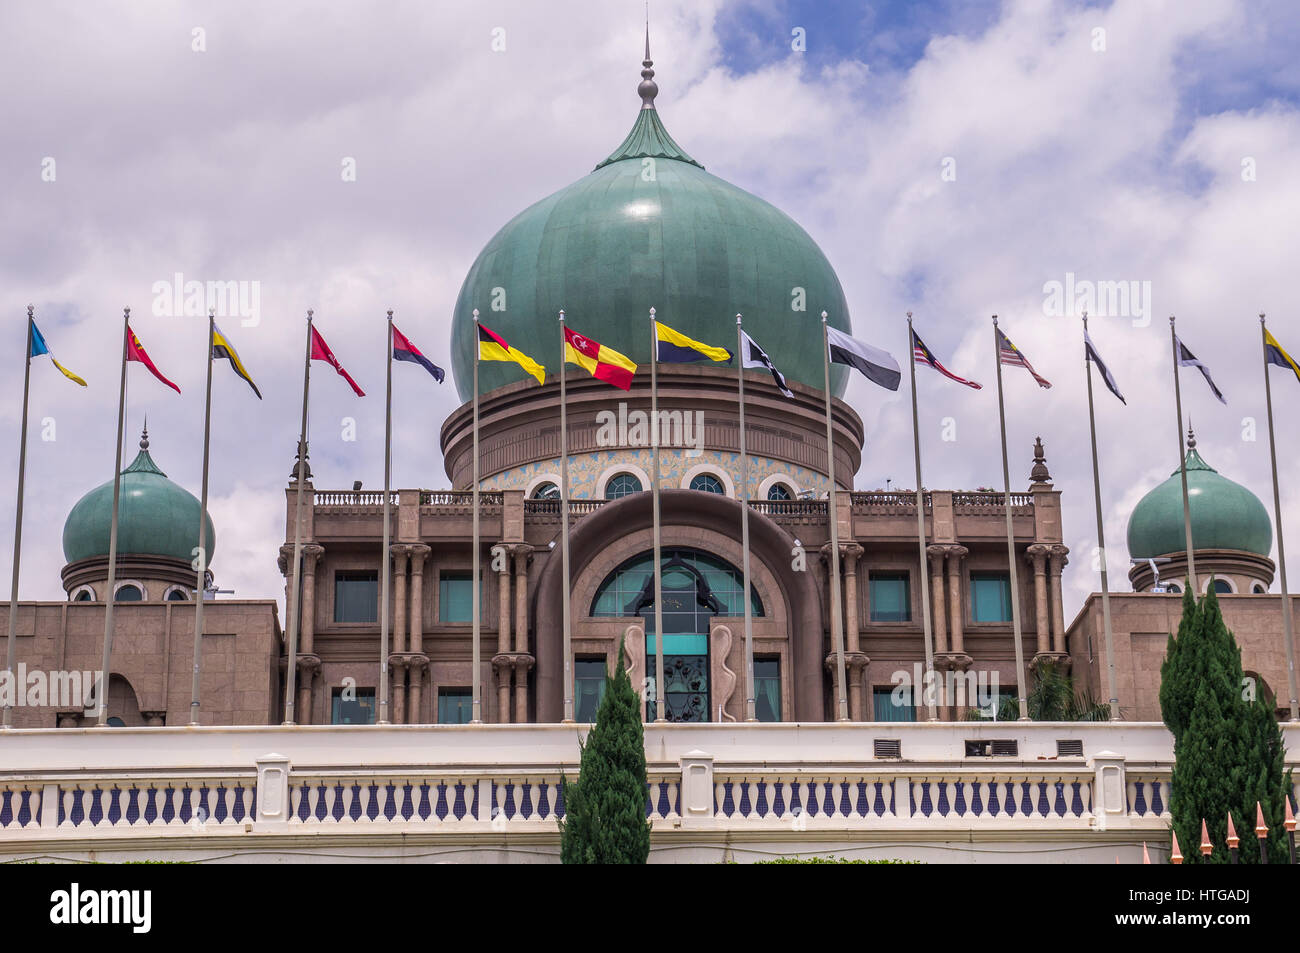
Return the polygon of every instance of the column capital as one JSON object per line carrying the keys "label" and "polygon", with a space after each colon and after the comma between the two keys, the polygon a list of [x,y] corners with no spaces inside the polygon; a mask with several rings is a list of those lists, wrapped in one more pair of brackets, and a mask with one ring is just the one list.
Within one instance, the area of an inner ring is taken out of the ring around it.
{"label": "column capital", "polygon": [[411,545],[404,543],[392,543],[390,546],[390,555],[395,559],[404,558],[410,555]]}
{"label": "column capital", "polygon": [[527,671],[535,665],[535,658],[531,653],[509,652],[495,654],[490,660],[495,672],[512,670]]}
{"label": "column capital", "polygon": [[948,556],[951,562],[950,565],[955,565],[959,566],[961,560],[965,558],[969,553],[969,549],[965,546],[960,544],[946,544],[945,548]]}
{"label": "column capital", "polygon": [[422,560],[430,555],[432,549],[429,545],[421,543],[415,543],[411,544],[406,544],[407,550],[413,560],[418,559]]}
{"label": "column capital", "polygon": [[1047,559],[1051,555],[1052,547],[1046,544],[1036,543],[1027,547],[1025,551],[1025,559],[1032,567],[1036,574],[1041,574],[1045,572]]}
{"label": "column capital", "polygon": [[1063,569],[1068,563],[1068,559],[1069,547],[1059,544],[1052,544],[1050,547],[1050,558],[1051,572],[1055,575],[1060,575]]}
{"label": "column capital", "polygon": [[298,655],[296,658],[296,664],[298,671],[302,677],[309,677],[321,667],[321,659],[316,655]]}
{"label": "column capital", "polygon": [[842,553],[845,559],[857,561],[865,551],[862,545],[853,541],[841,542]]}

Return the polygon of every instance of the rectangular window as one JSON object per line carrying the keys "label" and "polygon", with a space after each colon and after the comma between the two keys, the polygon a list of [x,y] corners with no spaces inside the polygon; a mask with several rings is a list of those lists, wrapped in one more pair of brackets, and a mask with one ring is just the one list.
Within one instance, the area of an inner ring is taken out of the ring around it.
{"label": "rectangular window", "polygon": [[908,572],[870,572],[869,577],[869,589],[870,621],[875,622],[911,622],[910,577]]}
{"label": "rectangular window", "polygon": [[[473,586],[472,571],[442,571],[439,578],[439,621],[445,623],[467,623],[473,621]],[[480,575],[480,609],[484,602],[485,579]]]}
{"label": "rectangular window", "polygon": [[973,622],[1011,622],[1011,594],[1009,574],[1002,572],[980,572],[971,574],[970,580],[971,600],[971,617]]}
{"label": "rectangular window", "polygon": [[438,694],[438,724],[467,724],[473,719],[472,690],[468,688],[441,688]]}
{"label": "rectangular window", "polygon": [[[375,689],[371,688],[346,689],[336,686],[332,691],[331,724],[341,725],[356,724],[375,724]],[[345,690],[348,695],[344,697]]]}
{"label": "rectangular window", "polygon": [[335,572],[334,621],[342,623],[371,623],[377,621],[378,599],[378,573],[374,571]]}
{"label": "rectangular window", "polygon": [[754,658],[755,712],[759,722],[781,722],[781,696],[780,663],[777,658],[765,659]]}
{"label": "rectangular window", "polygon": [[579,723],[594,723],[606,686],[606,661],[602,659],[576,659],[575,664],[574,676],[575,682],[575,720]]}
{"label": "rectangular window", "polygon": [[913,722],[917,720],[911,687],[873,687],[873,719],[878,722]]}

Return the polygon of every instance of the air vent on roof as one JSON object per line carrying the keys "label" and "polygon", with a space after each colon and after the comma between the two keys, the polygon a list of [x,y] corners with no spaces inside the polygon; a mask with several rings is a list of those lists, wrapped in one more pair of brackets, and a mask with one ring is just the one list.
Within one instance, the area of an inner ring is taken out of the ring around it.
{"label": "air vent on roof", "polygon": [[1005,757],[1016,757],[1018,754],[1018,742],[1015,740],[994,740],[992,743],[992,755],[996,757],[1000,756]]}
{"label": "air vent on roof", "polygon": [[875,758],[901,758],[901,741],[898,739],[874,739],[873,743],[874,751]]}
{"label": "air vent on roof", "polygon": [[1081,740],[1057,740],[1057,757],[1083,757],[1083,745]]}

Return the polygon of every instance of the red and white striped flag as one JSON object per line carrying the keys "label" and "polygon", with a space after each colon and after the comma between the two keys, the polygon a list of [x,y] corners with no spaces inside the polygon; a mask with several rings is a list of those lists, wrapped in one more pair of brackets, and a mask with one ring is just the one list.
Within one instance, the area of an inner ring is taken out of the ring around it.
{"label": "red and white striped flag", "polygon": [[999,348],[999,360],[1002,365],[1017,366],[1027,369],[1041,388],[1051,388],[1052,384],[1036,372],[1032,366],[1024,356],[1001,330],[997,329],[997,336]]}
{"label": "red and white striped flag", "polygon": [[962,378],[950,372],[943,366],[919,337],[913,329],[912,333],[913,357],[915,362],[929,366],[948,378],[956,382],[975,389],[982,389],[982,385],[976,382]]}

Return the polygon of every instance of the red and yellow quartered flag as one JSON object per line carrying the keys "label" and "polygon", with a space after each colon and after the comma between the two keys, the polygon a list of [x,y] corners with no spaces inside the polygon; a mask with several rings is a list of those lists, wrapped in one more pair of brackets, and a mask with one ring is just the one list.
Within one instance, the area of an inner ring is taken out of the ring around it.
{"label": "red and yellow quartered flag", "polygon": [[565,347],[565,362],[580,365],[598,379],[626,391],[630,390],[633,376],[638,366],[623,354],[565,327],[564,331]]}

